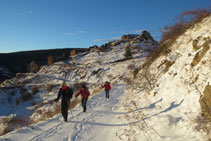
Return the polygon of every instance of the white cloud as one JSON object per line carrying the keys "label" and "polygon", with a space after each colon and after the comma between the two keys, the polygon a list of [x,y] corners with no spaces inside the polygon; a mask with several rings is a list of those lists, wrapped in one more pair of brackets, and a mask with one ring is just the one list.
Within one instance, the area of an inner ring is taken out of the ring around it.
{"label": "white cloud", "polygon": [[33,13],[30,9],[30,11],[28,11],[28,14],[32,14]]}
{"label": "white cloud", "polygon": [[82,30],[79,30],[78,33],[82,33],[81,34],[86,32]]}
{"label": "white cloud", "polygon": [[75,33],[69,32],[63,34],[68,35],[72,35],[70,36],[75,35]]}
{"label": "white cloud", "polygon": [[94,42],[108,42],[116,40],[120,40],[122,38],[120,37],[111,37],[113,38],[105,39],[96,39],[92,41]]}
{"label": "white cloud", "polygon": [[34,14],[33,13],[30,9],[29,11],[25,11],[20,13],[19,14],[23,16],[30,15]]}

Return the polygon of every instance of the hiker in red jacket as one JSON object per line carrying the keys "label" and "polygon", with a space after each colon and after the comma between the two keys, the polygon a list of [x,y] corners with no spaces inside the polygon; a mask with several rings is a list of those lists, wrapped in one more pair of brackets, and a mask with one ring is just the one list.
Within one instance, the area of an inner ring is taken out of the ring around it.
{"label": "hiker in red jacket", "polygon": [[111,88],[110,83],[106,81],[106,83],[101,87],[104,88],[105,88],[106,98],[109,98],[109,91]]}
{"label": "hiker in red jacket", "polygon": [[83,112],[86,112],[86,105],[88,98],[90,95],[90,93],[88,89],[85,85],[84,83],[82,86],[82,87],[78,92],[76,96],[77,98],[80,94],[81,96],[81,101],[83,109]]}

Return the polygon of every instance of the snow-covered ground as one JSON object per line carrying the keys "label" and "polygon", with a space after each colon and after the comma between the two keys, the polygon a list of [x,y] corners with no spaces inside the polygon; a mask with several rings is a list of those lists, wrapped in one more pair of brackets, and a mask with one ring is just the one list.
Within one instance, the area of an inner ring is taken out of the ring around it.
{"label": "snow-covered ground", "polygon": [[129,126],[121,122],[118,117],[122,114],[125,114],[125,111],[119,111],[119,104],[121,100],[125,94],[125,85],[121,84],[116,84],[118,85],[113,86],[110,92],[110,99],[105,99],[105,91],[99,94],[94,96],[88,100],[87,107],[87,112],[82,112],[82,108],[80,104],[76,108],[69,112],[68,122],[64,122],[61,114],[53,118],[43,122],[20,129],[16,131],[10,133],[4,136],[0,137],[0,140],[4,140],[31,141],[39,141],[43,140],[50,141],[83,141],[87,140],[94,141],[104,141],[113,140],[111,141],[119,140],[117,134],[116,134],[120,127]]}

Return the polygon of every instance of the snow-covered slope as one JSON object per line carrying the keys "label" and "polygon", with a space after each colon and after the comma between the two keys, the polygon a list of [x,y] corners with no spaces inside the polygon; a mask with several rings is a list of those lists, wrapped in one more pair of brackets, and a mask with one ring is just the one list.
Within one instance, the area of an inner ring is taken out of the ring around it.
{"label": "snow-covered slope", "polygon": [[[159,57],[147,70],[141,70],[137,77],[137,81],[138,84],[139,79],[145,71],[148,71],[147,76],[149,80],[155,80],[151,77],[158,79],[154,85],[152,82],[153,89],[150,91],[144,91],[140,92],[141,88],[137,87],[128,89],[128,94],[125,98],[123,105],[125,105],[125,110],[131,111],[136,109],[140,112],[132,112],[122,117],[125,123],[134,122],[134,124],[125,130],[119,132],[120,137],[124,140],[139,140],[143,141],[148,140],[164,141],[163,140],[176,141],[180,140],[191,141],[203,141],[211,139],[211,126],[210,122],[206,120],[210,115],[209,110],[211,110],[210,99],[211,94],[209,90],[209,101],[205,101],[205,89],[210,88],[211,78],[211,27],[211,17],[208,17],[190,29],[183,35],[177,39],[176,43],[170,47],[171,52],[164,56]],[[203,110],[200,104],[207,105]]]}

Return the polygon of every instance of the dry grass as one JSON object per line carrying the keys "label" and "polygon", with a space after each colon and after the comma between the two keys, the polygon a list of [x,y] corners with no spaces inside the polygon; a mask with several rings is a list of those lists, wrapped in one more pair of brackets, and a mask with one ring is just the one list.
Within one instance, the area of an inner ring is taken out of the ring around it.
{"label": "dry grass", "polygon": [[135,64],[129,64],[127,68],[130,70],[134,70],[135,68]]}
{"label": "dry grass", "polygon": [[71,101],[71,102],[68,109],[71,110],[77,106],[80,102],[79,100],[75,100]]}
{"label": "dry grass", "polygon": [[46,89],[47,89],[48,93],[49,92],[55,87],[57,87],[55,85],[51,84],[49,85],[48,85]]}
{"label": "dry grass", "polygon": [[97,59],[96,64],[102,65],[103,64],[102,60],[98,60]]}
{"label": "dry grass", "polygon": [[77,83],[74,83],[72,87],[73,87],[73,89],[77,91],[81,88],[81,84],[76,82]]}
{"label": "dry grass", "polygon": [[181,14],[179,15],[181,16],[177,17],[176,18],[173,25],[165,26],[163,30],[162,31],[161,44],[167,41],[167,40],[171,40],[171,44],[172,43],[181,35],[188,29],[192,27],[194,24],[198,23],[208,16],[210,15],[210,11],[205,9],[195,9],[197,10],[188,11]]}

